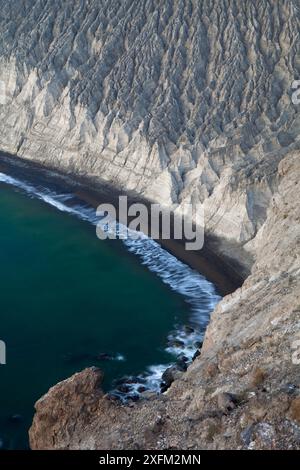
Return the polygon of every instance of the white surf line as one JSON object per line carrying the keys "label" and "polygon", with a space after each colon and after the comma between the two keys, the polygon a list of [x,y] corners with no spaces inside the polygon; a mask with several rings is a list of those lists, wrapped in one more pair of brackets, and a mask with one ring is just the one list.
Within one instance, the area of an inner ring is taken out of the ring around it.
{"label": "white surf line", "polygon": [[[196,331],[186,331],[183,326],[169,336],[170,344],[165,350],[175,355],[185,355],[190,362],[196,349],[195,344],[203,339],[204,333],[209,320],[210,314],[221,298],[216,292],[214,285],[198,272],[189,267],[163,248],[154,240],[139,232],[139,237],[134,231],[135,237],[124,239],[120,238],[130,252],[138,256],[147,268],[158,275],[171,289],[182,295],[191,308],[191,321],[196,327]],[[94,208],[79,205],[75,206],[68,206],[66,202],[75,196],[71,193],[58,193],[45,188],[41,190],[29,183],[0,172],[0,182],[19,188],[30,196],[35,197],[54,207],[60,211],[68,213],[96,225],[102,222],[96,215]],[[159,386],[162,372],[168,365],[151,365],[143,378],[143,383],[147,382],[151,389],[157,390]],[[118,223],[116,231],[120,233],[126,229],[130,235],[130,230]],[[136,389],[136,385],[132,383],[132,390]]]}

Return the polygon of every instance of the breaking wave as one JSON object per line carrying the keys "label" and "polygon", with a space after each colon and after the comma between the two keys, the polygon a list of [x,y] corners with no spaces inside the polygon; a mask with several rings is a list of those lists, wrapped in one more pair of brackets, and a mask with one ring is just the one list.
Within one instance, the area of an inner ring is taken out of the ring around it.
{"label": "breaking wave", "polygon": [[[115,227],[118,235],[125,231],[129,234],[129,238],[120,238],[130,252],[139,257],[142,264],[159,276],[164,283],[181,295],[190,306],[191,311],[190,326],[178,326],[169,334],[166,350],[176,357],[184,357],[187,363],[191,362],[196,349],[200,347],[209,320],[210,314],[220,299],[213,284],[204,277],[161,247],[159,243],[143,234],[132,231],[117,223]],[[95,214],[95,209],[81,201],[72,193],[61,192],[34,184],[0,172],[0,183],[11,185],[25,193],[30,197],[39,199],[61,211],[77,217],[94,225],[101,224],[101,219]],[[116,390],[112,392],[121,398],[125,396],[136,395],[139,389],[144,389],[159,392],[162,373],[170,364],[148,366],[148,370],[136,378],[127,380],[126,392]],[[123,356],[119,354],[119,360],[124,360]],[[107,226],[103,226],[103,230],[107,230]],[[130,238],[130,231],[134,236]]]}

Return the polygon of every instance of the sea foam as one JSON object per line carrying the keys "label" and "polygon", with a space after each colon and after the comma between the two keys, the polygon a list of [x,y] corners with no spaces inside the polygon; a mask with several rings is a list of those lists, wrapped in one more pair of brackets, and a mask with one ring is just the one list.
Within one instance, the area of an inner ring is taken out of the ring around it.
{"label": "sea foam", "polygon": [[[126,231],[129,235],[129,238],[120,238],[130,252],[139,257],[143,265],[160,277],[162,281],[175,291],[181,294],[190,307],[191,314],[190,321],[192,328],[188,329],[182,326],[177,326],[169,336],[166,350],[175,357],[184,355],[190,363],[197,348],[196,344],[202,341],[209,318],[212,311],[220,299],[213,284],[204,277],[161,247],[159,243],[139,232],[139,236],[117,222],[115,229],[119,235]],[[60,192],[25,181],[19,179],[0,172],[0,182],[14,186],[31,197],[37,198],[61,211],[77,217],[94,225],[101,224],[101,219],[97,217],[95,209],[82,202],[74,203],[75,196],[71,193]],[[130,383],[128,395],[136,395],[138,390],[141,386],[159,393],[162,373],[170,364],[158,364],[149,366],[147,370],[142,373],[136,383]],[[115,394],[123,398],[124,393],[119,393],[116,389]],[[123,360],[123,356],[119,355],[119,360]],[[131,231],[134,236],[130,237]],[[112,230],[111,225],[108,230]]]}

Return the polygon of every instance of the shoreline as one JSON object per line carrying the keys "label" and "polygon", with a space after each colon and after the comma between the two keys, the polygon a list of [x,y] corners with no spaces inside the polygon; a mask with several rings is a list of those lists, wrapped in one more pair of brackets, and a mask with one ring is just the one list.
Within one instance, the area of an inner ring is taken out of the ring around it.
{"label": "shoreline", "polygon": [[[104,181],[102,182],[89,177],[75,175],[63,172],[54,168],[45,167],[39,163],[34,162],[0,151],[0,171],[5,171],[9,174],[27,172],[29,176],[55,184],[61,185],[62,179],[64,182],[64,186],[83,202],[95,208],[102,203],[111,203],[117,205],[119,195],[127,195],[129,203],[143,203],[148,206],[153,202],[148,200],[137,194],[115,187]],[[205,234],[205,239],[204,246],[201,250],[195,251],[187,251],[184,245],[186,240],[176,240],[172,239],[168,240],[156,239],[157,242],[167,251],[196,271],[206,277],[209,281],[213,282],[222,296],[232,293],[241,286],[247,276],[236,272],[243,269],[241,266],[234,266],[235,262],[216,252],[216,248],[218,244],[218,240],[210,235]]]}
{"label": "shoreline", "polygon": [[[161,357],[161,361],[151,361],[145,367],[140,369],[139,373],[116,376],[115,381],[110,383],[110,387],[106,389],[107,395],[121,403],[126,403],[140,399],[143,392],[157,394],[169,387],[170,377],[170,371],[167,384],[163,378],[163,374],[170,369],[179,373],[183,372],[192,361],[197,350],[202,343],[206,326],[209,320],[209,315],[221,298],[215,292],[215,286],[209,287],[210,282],[162,248],[159,243],[143,236],[142,242],[144,257],[139,251],[141,245],[135,242],[125,241],[126,251],[139,257],[138,263],[143,265],[158,276],[167,285],[170,290],[174,291],[182,297],[187,305],[189,316],[183,321],[175,321],[166,336],[166,342],[163,346],[163,351],[170,356]],[[54,208],[55,212],[60,211],[90,223],[92,227],[96,224],[95,219],[95,213],[90,200],[90,205],[83,204],[83,200],[87,200],[88,194],[79,194],[83,191],[81,186],[75,186],[71,180],[64,185],[62,179],[55,185],[53,177],[45,172],[36,174],[35,170],[23,164],[13,166],[3,161],[0,165],[0,186],[5,194],[7,185],[26,197],[41,201]],[[43,213],[47,209],[43,205],[40,209]],[[95,237],[94,229],[90,236]],[[112,349],[114,355],[119,353],[113,349]]]}

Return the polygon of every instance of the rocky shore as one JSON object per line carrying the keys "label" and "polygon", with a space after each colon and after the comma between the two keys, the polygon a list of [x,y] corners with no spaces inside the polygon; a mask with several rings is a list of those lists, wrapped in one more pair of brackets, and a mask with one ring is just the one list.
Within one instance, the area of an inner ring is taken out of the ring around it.
{"label": "rocky shore", "polygon": [[106,182],[121,190],[132,191],[139,197],[183,210],[185,203],[200,203],[204,205],[206,231],[212,253],[216,252],[245,281],[241,287],[223,299],[213,313],[200,354],[189,368],[161,396],[153,396],[127,407],[110,400],[100,391],[101,371],[88,369],[55,386],[37,402],[30,438],[32,448],[160,449],[245,448],[300,448],[300,388],[297,349],[299,329],[299,175],[300,133],[299,106],[292,101],[292,83],[300,74],[298,30],[300,19],[299,5],[297,0],[206,1],[180,0],[68,1],[58,2],[16,0],[9,2],[1,1],[0,79],[6,90],[0,108],[0,150],[89,181],[91,186]]}
{"label": "rocky shore", "polygon": [[36,403],[36,413],[30,432],[30,444],[33,449],[271,449],[291,449],[300,448],[300,387],[299,362],[296,347],[299,339],[300,289],[299,187],[300,165],[299,152],[292,152],[280,163],[277,177],[278,189],[269,208],[266,221],[257,236],[255,261],[251,274],[240,289],[224,298],[213,313],[200,354],[184,374],[176,379],[167,391],[161,395],[148,397],[131,406],[123,406],[111,400],[101,392],[101,372],[93,368],[87,369],[56,385]]}

